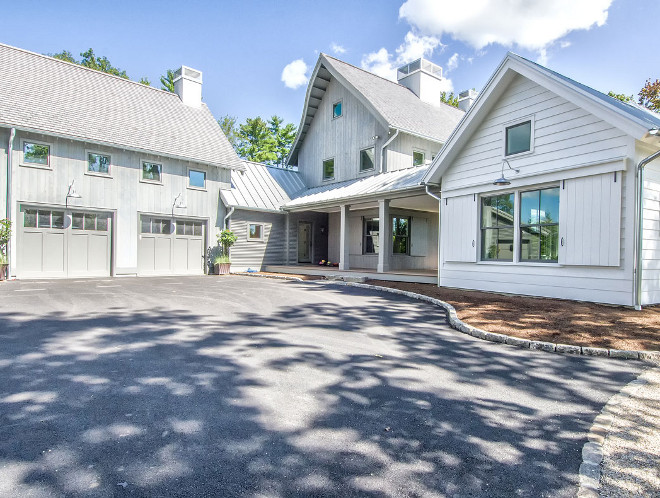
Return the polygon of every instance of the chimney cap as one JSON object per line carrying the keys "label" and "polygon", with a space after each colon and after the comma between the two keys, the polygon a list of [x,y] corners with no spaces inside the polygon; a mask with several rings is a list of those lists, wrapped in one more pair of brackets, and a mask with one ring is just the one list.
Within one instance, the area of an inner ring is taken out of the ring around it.
{"label": "chimney cap", "polygon": [[415,72],[421,71],[426,73],[439,79],[442,79],[443,75],[442,76],[443,71],[441,67],[423,58],[421,58],[401,66],[397,70],[397,82]]}
{"label": "chimney cap", "polygon": [[198,82],[198,83],[202,83],[202,72],[198,70],[192,68],[188,66],[183,65],[175,71],[174,76],[174,82],[181,78],[187,79]]}

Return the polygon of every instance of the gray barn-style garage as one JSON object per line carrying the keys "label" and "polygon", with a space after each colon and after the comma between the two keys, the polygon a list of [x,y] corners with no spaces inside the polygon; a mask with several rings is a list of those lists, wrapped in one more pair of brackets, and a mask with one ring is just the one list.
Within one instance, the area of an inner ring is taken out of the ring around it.
{"label": "gray barn-style garage", "polygon": [[201,102],[202,73],[184,66],[176,73],[175,94],[31,52],[0,44],[0,87],[0,193],[0,218],[10,218],[14,229],[9,247],[10,275],[19,278],[202,274],[205,270],[206,248],[214,243],[223,221],[223,207],[218,205],[220,188],[229,188],[231,169],[245,169],[208,108]]}

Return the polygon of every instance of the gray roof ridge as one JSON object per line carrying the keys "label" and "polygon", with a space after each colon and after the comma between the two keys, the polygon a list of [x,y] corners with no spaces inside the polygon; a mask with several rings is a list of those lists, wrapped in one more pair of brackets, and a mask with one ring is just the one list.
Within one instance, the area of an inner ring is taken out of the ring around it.
{"label": "gray roof ridge", "polygon": [[244,162],[269,168],[278,170],[283,171],[287,171],[293,173],[298,173],[298,171],[286,167],[258,162],[240,158]]}
{"label": "gray roof ridge", "polygon": [[129,78],[125,78],[101,71],[83,66],[79,64],[66,61],[44,54],[17,47],[0,42],[0,46],[25,53],[34,56],[50,60],[58,63],[74,67],[80,70],[90,71],[99,74],[125,82],[128,82],[135,85],[139,85],[144,88],[157,91],[168,95],[172,95],[178,98],[178,94],[164,90],[132,80]]}

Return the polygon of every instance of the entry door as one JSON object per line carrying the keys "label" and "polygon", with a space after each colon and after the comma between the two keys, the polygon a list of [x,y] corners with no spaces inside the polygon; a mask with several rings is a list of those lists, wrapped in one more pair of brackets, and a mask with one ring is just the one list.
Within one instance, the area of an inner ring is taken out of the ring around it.
{"label": "entry door", "polygon": [[312,230],[312,224],[308,222],[300,222],[298,226],[298,262],[303,263],[311,263]]}

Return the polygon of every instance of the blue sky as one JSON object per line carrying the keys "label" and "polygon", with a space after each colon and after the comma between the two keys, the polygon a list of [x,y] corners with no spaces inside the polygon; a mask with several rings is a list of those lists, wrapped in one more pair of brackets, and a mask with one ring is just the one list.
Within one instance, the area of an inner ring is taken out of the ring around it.
{"label": "blue sky", "polygon": [[[4,19],[0,42],[41,53],[52,53],[67,49],[76,55],[90,47],[137,80],[146,75],[156,87],[160,73],[184,64],[204,72],[203,98],[217,118],[229,113],[243,122],[246,117],[280,115],[287,121],[298,124],[305,94],[305,84],[289,89],[282,80],[283,69],[293,61],[303,60],[293,66],[299,79],[309,74],[321,51],[355,64],[390,76],[392,68],[422,54],[446,69],[457,65],[446,74],[448,87],[458,91],[473,87],[479,91],[509,49],[597,89],[636,95],[647,78],[660,78],[660,53],[652,43],[657,31],[656,20],[649,3],[636,0],[534,0],[522,2],[476,0],[471,3],[460,0],[278,1],[247,0],[236,2],[190,1],[36,2],[25,0],[0,4]],[[333,54],[333,44],[346,51]]]}

